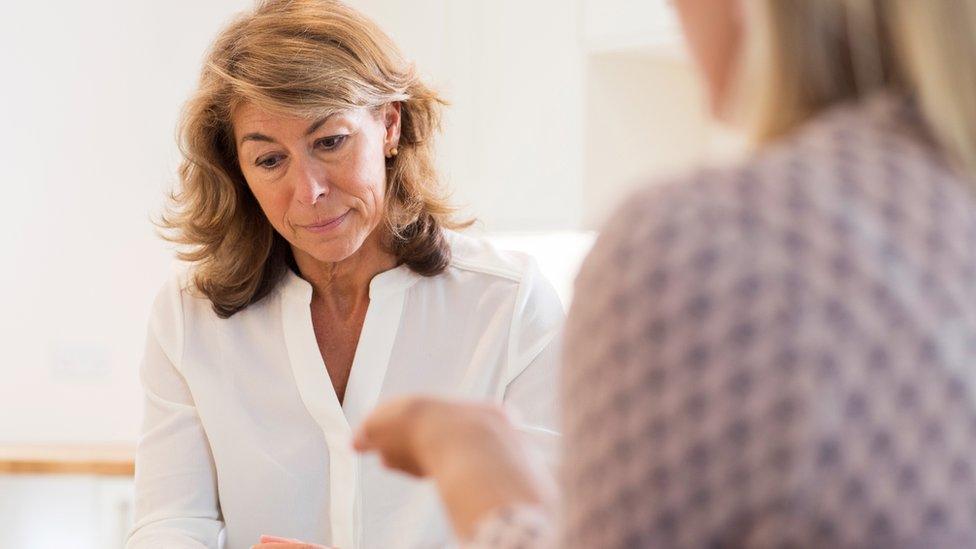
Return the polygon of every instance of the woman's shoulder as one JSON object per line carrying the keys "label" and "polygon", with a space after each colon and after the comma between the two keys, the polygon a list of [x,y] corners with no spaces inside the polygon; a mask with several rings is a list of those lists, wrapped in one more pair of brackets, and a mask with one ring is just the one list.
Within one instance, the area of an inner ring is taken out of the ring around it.
{"label": "woman's shoulder", "polygon": [[183,300],[191,294],[192,275],[188,266],[178,263],[171,266],[170,272],[155,294],[152,307],[152,318],[177,315],[182,316]]}
{"label": "woman's shoulder", "polygon": [[445,235],[451,247],[452,258],[445,277],[450,283],[463,286],[466,291],[481,293],[491,286],[495,295],[515,295],[517,309],[548,311],[544,317],[562,318],[563,312],[562,303],[554,287],[541,271],[534,257],[526,253],[503,249],[487,238],[474,236],[453,231],[446,231]]}
{"label": "woman's shoulder", "polygon": [[194,284],[195,276],[195,267],[184,263],[175,263],[166,279],[156,292],[151,311],[151,323],[164,325],[172,327],[181,326],[189,320],[196,318],[218,319],[209,299],[198,290]]}
{"label": "woman's shoulder", "polygon": [[537,273],[536,262],[529,254],[501,249],[488,239],[448,230],[444,232],[451,249],[451,259],[448,269],[473,273],[484,277],[520,283]]}

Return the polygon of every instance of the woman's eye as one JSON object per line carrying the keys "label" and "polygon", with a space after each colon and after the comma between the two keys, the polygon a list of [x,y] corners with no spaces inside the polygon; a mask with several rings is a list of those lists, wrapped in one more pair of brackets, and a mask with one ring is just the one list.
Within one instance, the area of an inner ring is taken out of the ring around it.
{"label": "woman's eye", "polygon": [[344,142],[348,135],[334,135],[336,136],[331,136],[320,139],[316,142],[317,147],[326,150],[333,150],[339,147]]}
{"label": "woman's eye", "polygon": [[269,170],[276,168],[280,163],[282,159],[281,157],[276,155],[260,158],[254,163],[259,167]]}

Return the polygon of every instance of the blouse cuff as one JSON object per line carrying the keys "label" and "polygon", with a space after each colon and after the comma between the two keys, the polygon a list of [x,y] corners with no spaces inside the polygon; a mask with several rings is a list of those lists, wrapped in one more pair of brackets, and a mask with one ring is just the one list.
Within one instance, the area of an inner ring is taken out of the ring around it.
{"label": "blouse cuff", "polygon": [[473,538],[462,547],[465,549],[539,549],[546,546],[553,529],[550,516],[538,507],[521,505],[501,508],[490,513],[478,522]]}

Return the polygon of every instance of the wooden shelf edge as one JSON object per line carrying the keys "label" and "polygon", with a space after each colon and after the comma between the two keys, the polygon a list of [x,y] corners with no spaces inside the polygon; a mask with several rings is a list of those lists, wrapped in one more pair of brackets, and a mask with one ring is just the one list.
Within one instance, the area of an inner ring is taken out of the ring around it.
{"label": "wooden shelf edge", "polygon": [[79,463],[67,463],[20,461],[5,461],[0,463],[0,474],[7,475],[82,475],[130,477],[134,476],[134,465],[129,463],[120,463],[116,464],[102,463],[87,464]]}
{"label": "wooden shelf edge", "polygon": [[0,445],[0,474],[7,475],[80,475],[130,477],[134,476],[134,460],[135,446],[127,444],[99,445]]}

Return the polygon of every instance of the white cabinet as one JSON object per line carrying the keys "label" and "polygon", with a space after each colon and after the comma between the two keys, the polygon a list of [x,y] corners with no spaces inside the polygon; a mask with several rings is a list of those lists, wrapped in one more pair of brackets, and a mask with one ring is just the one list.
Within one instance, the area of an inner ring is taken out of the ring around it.
{"label": "white cabinet", "polygon": [[667,0],[580,0],[582,4],[582,40],[586,57],[584,141],[583,228],[599,229],[623,199],[635,189],[662,180],[663,176],[681,172],[698,163],[734,157],[741,148],[741,143],[719,130],[708,116],[705,95],[695,67],[685,48],[676,12]]}
{"label": "white cabinet", "polygon": [[121,549],[131,520],[133,486],[130,478],[78,475],[0,475],[0,548],[54,549]]}
{"label": "white cabinet", "polygon": [[58,549],[121,549],[128,529],[132,521],[133,499],[134,446],[130,444],[38,445],[0,444],[0,548]]}
{"label": "white cabinet", "polygon": [[633,190],[659,178],[660,174],[678,171],[700,159],[706,136],[706,121],[700,87],[684,49],[676,13],[667,0],[580,0],[582,4],[582,38],[586,59],[586,95],[584,145],[583,228],[598,229],[624,198]]}
{"label": "white cabinet", "polygon": [[681,172],[704,158],[708,140],[709,126],[700,84],[690,64],[672,58],[637,51],[592,54],[587,65],[586,155],[583,195],[586,207],[584,214],[584,228],[599,229],[624,199],[636,189],[661,180],[664,175]]}

